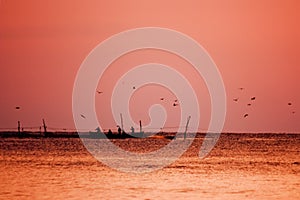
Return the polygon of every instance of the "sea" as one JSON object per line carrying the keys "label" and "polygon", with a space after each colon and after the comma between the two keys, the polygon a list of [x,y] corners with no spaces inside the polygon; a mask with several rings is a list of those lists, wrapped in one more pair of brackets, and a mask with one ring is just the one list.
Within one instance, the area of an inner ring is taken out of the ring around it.
{"label": "sea", "polygon": [[[192,142],[191,146],[177,159],[173,162],[161,168],[151,170],[156,166],[148,165],[149,171],[136,173],[132,171],[115,168],[102,162],[91,154],[80,138],[20,138],[14,137],[0,138],[0,199],[89,199],[93,200],[100,199],[140,199],[144,200],[165,199],[228,199],[235,200],[248,199],[271,200],[276,199],[295,200],[300,199],[300,134],[274,133],[223,133],[209,155],[203,158],[199,158],[199,151],[205,136],[197,136]],[[157,150],[170,142],[167,138],[141,138],[111,139],[112,143],[126,151],[143,154]],[[120,162],[126,161],[124,157],[120,156],[115,159]]]}

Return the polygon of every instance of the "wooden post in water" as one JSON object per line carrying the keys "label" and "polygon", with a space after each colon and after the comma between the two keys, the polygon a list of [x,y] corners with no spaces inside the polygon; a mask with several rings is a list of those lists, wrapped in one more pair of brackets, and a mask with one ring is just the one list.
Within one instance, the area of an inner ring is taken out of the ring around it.
{"label": "wooden post in water", "polygon": [[120,113],[121,125],[121,135],[124,131],[123,126],[123,120],[122,113]]}
{"label": "wooden post in water", "polygon": [[20,125],[20,121],[18,121],[18,133],[20,134],[21,129]]}
{"label": "wooden post in water", "polygon": [[47,127],[44,119],[42,119],[43,123],[44,132],[45,136],[47,132]]}
{"label": "wooden post in water", "polygon": [[187,119],[187,121],[184,134],[184,140],[185,140],[187,135],[186,135],[188,127],[188,125],[191,117],[190,115]]}
{"label": "wooden post in water", "polygon": [[140,133],[143,138],[144,134],[143,136],[142,126],[142,123],[140,119],[139,121],[140,129]]}

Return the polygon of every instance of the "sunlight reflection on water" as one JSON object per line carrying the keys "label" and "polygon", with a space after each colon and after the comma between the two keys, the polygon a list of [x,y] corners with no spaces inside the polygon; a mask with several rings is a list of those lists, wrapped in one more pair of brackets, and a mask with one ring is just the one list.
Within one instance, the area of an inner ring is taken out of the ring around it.
{"label": "sunlight reflection on water", "polygon": [[[1,172],[0,189],[0,199],[124,199],[181,199],[185,198],[192,199],[297,199],[300,194],[300,163],[300,135],[273,134],[269,135],[253,135],[223,134],[217,145],[206,159],[200,160],[197,154],[203,138],[197,138],[189,149],[181,158],[171,165],[154,172],[142,174],[131,174],[118,172],[100,163],[89,154],[82,144],[80,139],[58,139],[50,138],[34,139],[0,138],[0,168]],[[158,146],[168,142],[167,140],[155,139],[127,139],[113,141],[124,149],[140,152],[154,150]]]}

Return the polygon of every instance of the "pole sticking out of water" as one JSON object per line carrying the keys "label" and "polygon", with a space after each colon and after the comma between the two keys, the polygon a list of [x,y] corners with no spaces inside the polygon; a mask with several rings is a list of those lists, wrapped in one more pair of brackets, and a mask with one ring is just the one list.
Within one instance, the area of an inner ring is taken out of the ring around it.
{"label": "pole sticking out of water", "polygon": [[141,120],[139,120],[140,130],[140,134],[142,131],[142,125]]}
{"label": "pole sticking out of water", "polygon": [[184,135],[184,139],[185,141],[187,134],[186,136],[187,133],[188,125],[191,118],[191,116],[188,116],[186,125]]}
{"label": "pole sticking out of water", "polygon": [[144,135],[142,129],[142,123],[140,119],[139,121],[140,129],[140,133],[142,136],[143,138]]}
{"label": "pole sticking out of water", "polygon": [[46,135],[47,131],[47,127],[44,119],[42,119],[43,123],[44,132]]}
{"label": "pole sticking out of water", "polygon": [[123,120],[122,113],[120,113],[121,125],[121,135],[124,131],[123,124]]}
{"label": "pole sticking out of water", "polygon": [[20,126],[20,121],[18,121],[18,133],[20,134],[21,127]]}

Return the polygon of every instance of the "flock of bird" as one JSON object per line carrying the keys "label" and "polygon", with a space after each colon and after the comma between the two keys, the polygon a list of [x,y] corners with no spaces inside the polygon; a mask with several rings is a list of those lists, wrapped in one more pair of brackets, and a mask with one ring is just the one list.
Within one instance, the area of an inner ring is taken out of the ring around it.
{"label": "flock of bird", "polygon": [[[251,102],[252,102],[256,100],[256,97],[254,96],[250,98]],[[246,113],[242,116],[245,118],[246,118],[250,115],[247,113]],[[233,98],[233,101],[238,102],[239,100],[239,98]],[[292,103],[290,102],[289,101],[287,105],[289,106],[292,106]],[[251,103],[247,103],[247,106],[251,106],[253,104]],[[240,90],[244,90],[244,88],[240,87],[241,88],[237,88]],[[292,111],[292,114],[295,114],[295,111]]]}
{"label": "flock of bird", "polygon": [[[173,105],[174,107],[179,105],[177,98],[175,101],[174,99]],[[162,98],[160,98],[161,101],[165,101],[164,100],[163,96]]]}
{"label": "flock of bird", "polygon": [[[250,99],[251,102],[247,103],[247,106],[252,106],[253,103],[256,99],[255,95],[254,97],[253,95]],[[173,106],[175,107],[179,105],[177,98],[175,101],[174,99]],[[247,113],[246,113],[242,116],[245,118],[246,118],[250,115]],[[233,101],[238,102],[239,100],[239,98],[233,98]],[[243,90],[246,88],[241,87],[237,88],[242,91]],[[99,94],[101,94],[104,92],[100,91],[97,90],[98,95]],[[160,100],[163,101],[166,99],[163,97],[161,97]],[[292,103],[290,102],[288,102],[288,106],[292,106]],[[83,118],[85,118],[85,116],[83,115],[80,116]],[[295,111],[292,111],[292,114],[295,114]],[[135,85],[134,87],[133,85],[133,89],[136,89]]]}
{"label": "flock of bird", "polygon": [[[256,97],[254,96],[250,98],[251,101],[255,101],[256,99]],[[249,115],[250,114],[246,113],[242,116],[245,118],[249,116]],[[239,98],[233,98],[233,101],[238,102],[239,100]],[[253,104],[251,103],[247,103],[247,106],[251,106]],[[244,88],[240,87],[241,88],[237,88],[240,90],[244,90]]]}
{"label": "flock of bird", "polygon": [[[256,97],[254,96],[250,98],[250,101],[252,102],[247,103],[247,106],[252,106],[253,103],[256,99]],[[175,107],[179,105],[177,98],[176,101],[175,99],[172,105]],[[247,113],[246,113],[242,116],[245,118],[246,118],[250,115]],[[239,100],[239,98],[233,98],[233,101],[238,102]],[[103,92],[98,90],[96,91],[98,94],[102,94]],[[80,116],[85,119],[86,119],[86,116],[82,114]],[[292,103],[290,102],[287,103],[288,106],[292,106]],[[20,106],[16,106],[15,109],[18,110],[20,109]],[[237,89],[241,90],[243,90],[246,88],[241,87]],[[162,97],[161,96],[160,100],[163,101],[166,99]],[[292,110],[292,114],[294,114],[297,112],[293,111]],[[133,89],[135,89],[135,86],[133,86]]]}

